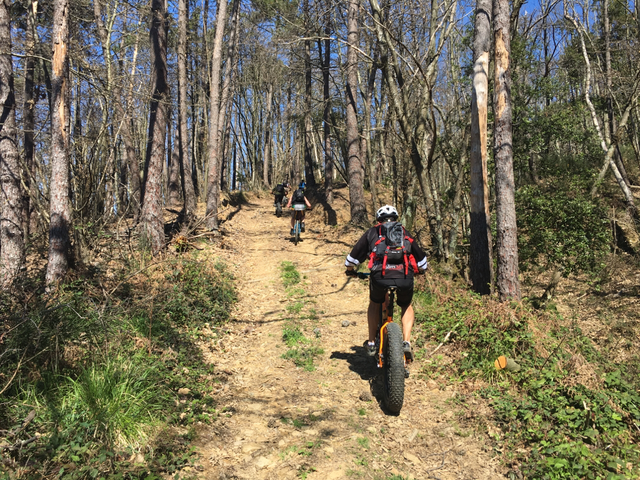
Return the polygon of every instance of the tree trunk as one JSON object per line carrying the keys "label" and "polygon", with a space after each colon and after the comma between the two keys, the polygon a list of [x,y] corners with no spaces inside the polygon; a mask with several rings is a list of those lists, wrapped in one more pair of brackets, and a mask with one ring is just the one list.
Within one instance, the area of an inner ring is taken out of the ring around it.
{"label": "tree trunk", "polygon": [[494,282],[492,260],[492,245],[489,208],[489,192],[487,174],[487,123],[489,60],[491,25],[491,0],[478,0],[476,6],[474,50],[474,67],[472,97],[470,173],[470,213],[471,219],[470,258],[470,276],[474,291],[480,294],[488,294],[492,292]]}
{"label": "tree trunk", "polygon": [[217,218],[220,182],[219,184],[220,163],[218,145],[218,124],[220,112],[220,75],[222,63],[222,43],[226,18],[227,0],[220,0],[219,3],[216,24],[216,29],[212,56],[209,128],[209,167],[207,183],[206,216],[206,222],[207,228],[213,231],[218,231],[218,223]]}
{"label": "tree trunk", "polygon": [[51,80],[52,87],[51,132],[52,141],[51,156],[50,206],[49,253],[46,281],[48,285],[61,281],[66,275],[69,264],[70,245],[71,207],[69,196],[69,113],[70,109],[69,95],[68,20],[69,9],[68,0],[54,0],[54,17],[52,37],[53,50]]}
{"label": "tree trunk", "polygon": [[15,114],[15,99],[13,69],[11,54],[12,50],[10,17],[9,13],[10,5],[9,0],[0,0],[0,107],[1,111],[0,122],[0,288],[7,289],[13,284],[24,264],[25,248],[24,228],[27,223],[27,212],[24,194],[21,185],[21,173],[20,162],[17,144],[17,134]]}
{"label": "tree trunk", "polygon": [[150,33],[153,57],[153,78],[155,83],[150,108],[150,115],[143,185],[141,218],[143,235],[154,255],[163,250],[165,246],[163,208],[162,201],[163,165],[165,157],[165,148],[167,121],[167,102],[169,91],[167,80],[167,67],[166,16],[164,0],[152,0],[152,15]]}
{"label": "tree trunk", "polygon": [[[325,176],[324,180],[325,194],[325,201],[330,205],[333,201],[333,177],[334,173],[333,162],[333,158],[331,150],[330,123],[331,106],[330,87],[330,81],[331,41],[329,37],[331,33],[330,24],[330,9],[327,7],[327,13],[325,17],[325,26],[324,31],[325,35],[324,46],[324,56],[321,48],[319,48],[323,79],[323,137],[324,158]],[[319,41],[319,47],[321,47],[321,42]]]}
{"label": "tree trunk", "polygon": [[346,68],[347,75],[346,94],[346,118],[349,183],[351,222],[358,224],[368,222],[363,186],[364,174],[361,158],[359,133],[358,129],[357,110],[358,75],[357,68],[358,24],[358,0],[349,0],[348,7],[347,61]]}
{"label": "tree trunk", "polygon": [[190,223],[195,216],[196,204],[196,197],[192,173],[192,162],[189,154],[188,141],[187,119],[188,115],[187,106],[187,27],[188,15],[187,0],[179,0],[179,22],[178,69],[179,97],[178,123],[179,159],[181,180],[184,199],[184,203],[183,212],[186,222]]}
{"label": "tree trunk", "polygon": [[218,130],[216,142],[218,152],[216,156],[219,164],[219,177],[220,185],[217,191],[227,189],[227,183],[225,180],[226,156],[226,133],[230,122],[229,109],[231,104],[234,81],[236,77],[238,39],[240,22],[239,21],[239,8],[240,4],[239,0],[234,0],[232,6],[232,12],[230,17],[229,36],[227,43],[227,56],[224,71],[222,75],[223,81],[218,118]]}
{"label": "tree trunk", "polygon": [[271,159],[272,133],[272,115],[273,95],[274,85],[270,82],[267,87],[266,104],[265,133],[264,153],[263,164],[263,183],[266,188],[270,188],[269,173],[269,166],[272,165]]}
{"label": "tree trunk", "polygon": [[166,144],[168,149],[167,156],[167,164],[168,168],[167,181],[167,192],[168,204],[174,206],[179,205],[181,201],[182,187],[180,176],[180,167],[179,148],[176,148],[176,144],[172,130],[172,120],[173,114],[170,109],[168,109],[167,134],[168,140]]}
{"label": "tree trunk", "polygon": [[307,185],[311,187],[316,185],[314,173],[312,151],[312,128],[311,110],[312,106],[311,102],[312,98],[311,44],[310,37],[311,34],[309,26],[310,22],[309,9],[309,0],[303,0],[303,10],[305,30],[304,51],[305,85],[304,118],[304,134],[303,138],[304,146],[304,155],[305,177]]}
{"label": "tree trunk", "polygon": [[32,221],[36,219],[35,206],[39,193],[34,177],[35,173],[34,143],[35,111],[36,98],[34,94],[34,82],[36,43],[35,17],[37,10],[37,0],[31,0],[27,9],[27,27],[25,35],[25,66],[24,89],[23,118],[24,144],[24,163],[26,168],[23,176],[25,187],[25,207],[27,212],[23,229],[25,242],[28,238],[32,227]]}
{"label": "tree trunk", "polygon": [[521,296],[519,280],[516,215],[515,210],[515,186],[513,168],[512,126],[510,61],[509,0],[494,0],[493,6],[494,16],[495,85],[494,102],[495,123],[494,128],[494,154],[496,166],[496,210],[497,286],[501,300],[513,299],[520,300]]}

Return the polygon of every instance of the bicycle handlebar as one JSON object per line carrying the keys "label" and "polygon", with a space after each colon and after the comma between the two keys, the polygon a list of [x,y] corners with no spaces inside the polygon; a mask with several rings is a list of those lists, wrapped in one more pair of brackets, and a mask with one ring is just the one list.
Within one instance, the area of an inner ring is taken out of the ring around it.
{"label": "bicycle handlebar", "polygon": [[[346,270],[345,273],[347,276],[351,276],[355,277],[356,276],[361,279],[365,279],[371,275],[371,272],[356,272],[355,270],[349,271],[351,270]],[[425,274],[426,271],[422,270],[414,274],[417,275],[421,275]]]}

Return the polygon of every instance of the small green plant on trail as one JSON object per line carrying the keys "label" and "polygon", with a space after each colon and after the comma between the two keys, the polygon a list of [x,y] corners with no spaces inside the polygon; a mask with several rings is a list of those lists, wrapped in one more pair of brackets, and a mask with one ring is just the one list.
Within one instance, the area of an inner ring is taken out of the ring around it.
{"label": "small green plant on trail", "polygon": [[280,454],[280,458],[282,459],[286,458],[287,455],[291,453],[298,455],[305,456],[310,456],[313,454],[313,450],[321,444],[319,442],[315,442],[309,441],[303,446],[292,445],[288,447],[282,452]]}
{"label": "small green plant on trail", "polygon": [[301,277],[293,263],[284,261],[280,265],[281,278],[287,294],[288,302],[285,308],[288,316],[283,327],[282,340],[289,348],[282,356],[282,358],[292,360],[295,365],[307,371],[315,371],[314,359],[318,356],[323,354],[324,350],[316,344],[320,336],[318,330],[313,335],[313,340],[305,336],[303,329],[305,327],[304,320],[318,320],[317,314],[314,308],[309,309],[309,314],[305,314],[304,311],[307,305],[305,300],[306,292],[301,284]]}
{"label": "small green plant on trail", "polygon": [[[468,405],[471,400],[485,402],[493,409],[494,417],[487,421],[496,423],[500,430],[493,438],[506,464],[521,472],[526,478],[571,479],[624,479],[640,477],[640,398],[636,359],[623,364],[613,362],[599,352],[576,325],[568,323],[552,312],[540,312],[521,304],[515,308],[488,298],[481,298],[445,280],[431,282],[431,290],[416,292],[416,321],[421,327],[417,344],[431,343],[435,348],[449,332],[450,340],[440,351],[448,361],[434,357],[425,363],[424,374],[436,378],[441,382],[457,383],[480,379],[488,385],[476,392],[458,399],[457,406]],[[501,355],[517,360],[521,367],[519,372],[496,371],[494,362]],[[486,429],[487,418],[478,419],[477,429]]]}
{"label": "small green plant on trail", "polygon": [[[24,478],[146,478],[159,478],[176,473],[194,461],[194,451],[188,446],[194,435],[192,427],[196,422],[210,422],[218,415],[211,393],[217,380],[212,367],[206,363],[196,342],[217,338],[219,327],[227,321],[235,296],[233,280],[222,263],[215,263],[194,253],[153,265],[143,258],[129,264],[141,266],[130,275],[122,271],[111,280],[97,276],[61,286],[55,294],[43,295],[33,287],[25,298],[0,296],[0,306],[6,316],[0,328],[4,351],[0,358],[0,387],[5,389],[0,407],[0,430],[16,431],[32,409],[36,417],[15,437],[15,441],[34,440],[9,454],[3,468],[20,469]],[[182,426],[180,433],[173,426]]]}
{"label": "small green plant on trail", "polygon": [[285,287],[286,288],[291,287],[300,283],[301,277],[295,266],[292,262],[287,261],[283,261],[280,266],[281,272],[281,278]]}
{"label": "small green plant on trail", "polygon": [[314,467],[304,465],[299,468],[297,475],[301,480],[306,480],[309,474],[318,470]]}
{"label": "small green plant on trail", "polygon": [[365,437],[359,437],[357,440],[358,445],[365,449],[369,449],[369,439]]}
{"label": "small green plant on trail", "polygon": [[286,345],[290,347],[302,344],[305,344],[311,341],[304,336],[299,327],[295,326],[291,326],[287,325],[283,329],[282,339]]}

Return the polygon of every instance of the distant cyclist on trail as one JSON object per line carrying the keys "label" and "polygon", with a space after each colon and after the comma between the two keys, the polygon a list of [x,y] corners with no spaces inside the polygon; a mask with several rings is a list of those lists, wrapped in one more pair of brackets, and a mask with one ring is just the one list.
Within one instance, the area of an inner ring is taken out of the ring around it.
{"label": "distant cyclist on trail", "polygon": [[411,332],[414,322],[414,311],[411,305],[413,295],[414,273],[424,273],[428,266],[426,255],[398,220],[398,212],[393,206],[385,205],[376,212],[377,224],[362,235],[346,259],[345,264],[349,276],[355,275],[357,266],[368,258],[369,262],[368,267],[371,271],[370,280],[370,301],[367,314],[368,322],[368,341],[364,343],[368,356],[376,356],[375,340],[380,319],[380,305],[386,301],[385,297],[388,286],[397,286],[397,303],[401,308],[403,347],[406,357],[412,360],[412,354],[410,340]]}
{"label": "distant cyclist on trail", "polygon": [[274,205],[282,202],[284,197],[289,193],[290,187],[289,183],[285,181],[276,185],[271,192],[274,196]]}
{"label": "distant cyclist on trail", "polygon": [[[304,181],[299,184],[298,189],[294,191],[289,200],[286,207],[287,209],[292,208],[292,205],[306,205],[306,208],[313,209],[310,203],[307,199],[304,193],[306,186]],[[291,230],[290,235],[294,235],[295,212],[293,212],[291,218]],[[305,217],[305,212],[303,209],[302,214],[301,227],[301,231],[304,232],[305,230],[305,225],[304,221]]]}

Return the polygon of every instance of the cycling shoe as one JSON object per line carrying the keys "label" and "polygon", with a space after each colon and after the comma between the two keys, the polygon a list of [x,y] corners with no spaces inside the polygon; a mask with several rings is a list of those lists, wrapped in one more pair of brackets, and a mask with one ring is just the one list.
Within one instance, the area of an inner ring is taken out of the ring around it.
{"label": "cycling shoe", "polygon": [[414,358],[411,347],[410,342],[406,341],[403,341],[403,349],[405,357],[405,359],[409,362],[413,362]]}

